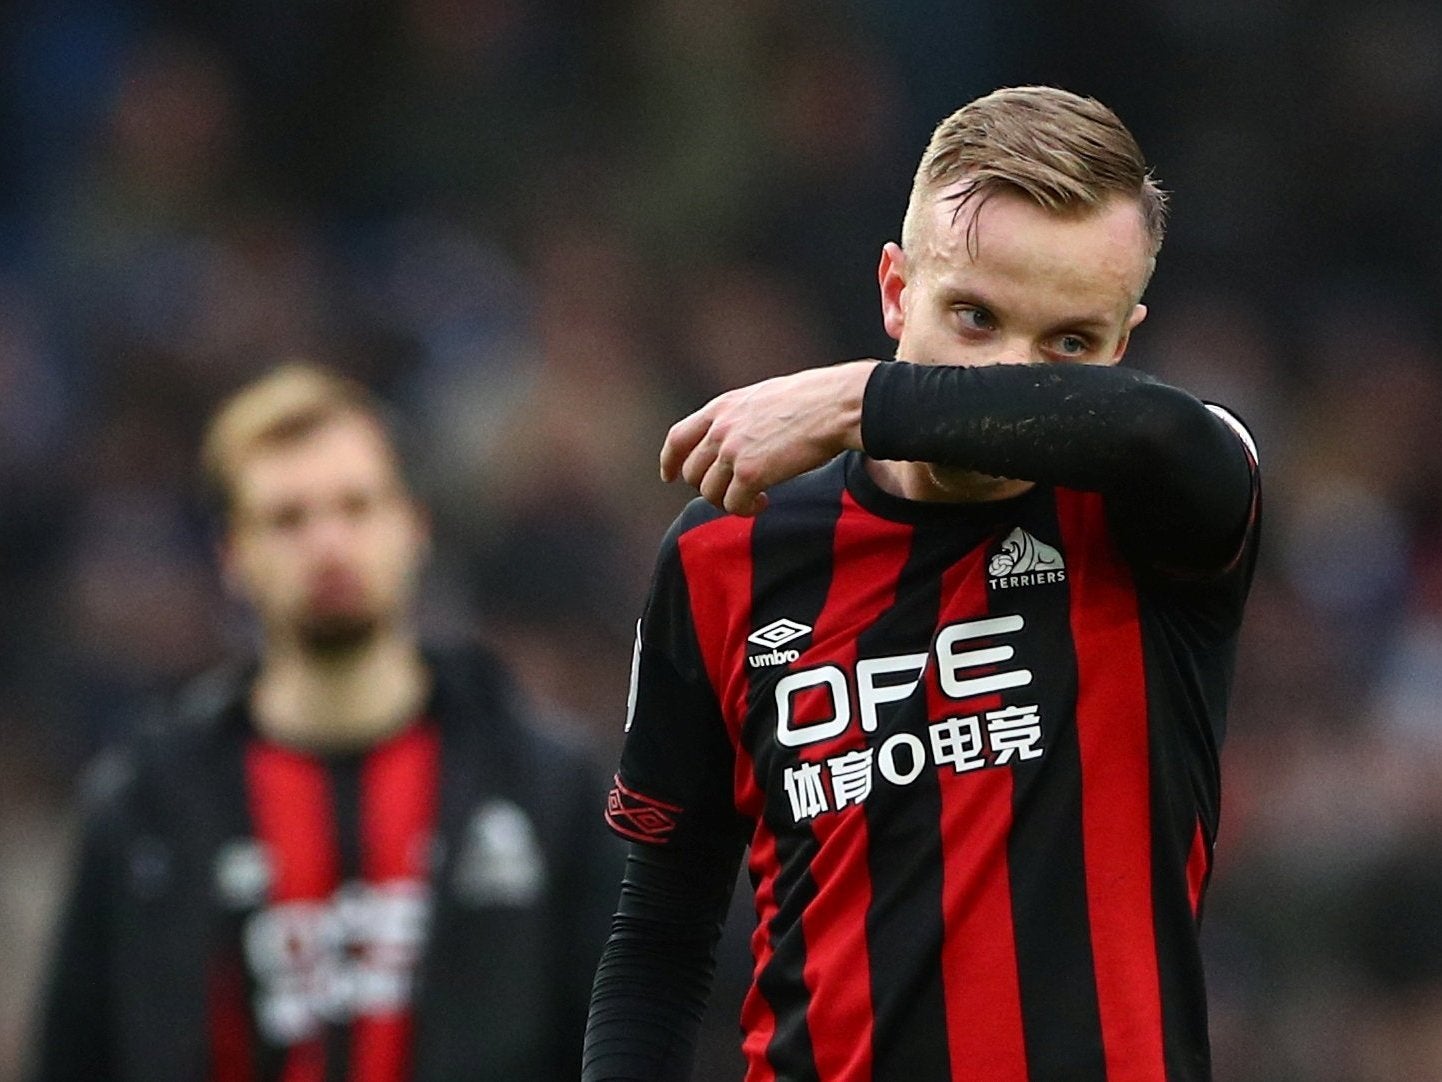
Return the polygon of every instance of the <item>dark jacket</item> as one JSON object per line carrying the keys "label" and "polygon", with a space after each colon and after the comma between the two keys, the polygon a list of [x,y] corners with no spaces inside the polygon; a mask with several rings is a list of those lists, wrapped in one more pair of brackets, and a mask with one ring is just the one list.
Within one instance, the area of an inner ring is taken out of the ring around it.
{"label": "dark jacket", "polygon": [[[480,654],[431,656],[436,688],[433,710],[441,740],[441,788],[430,931],[413,986],[416,1082],[484,1082],[488,1080],[555,1082],[576,1077],[590,983],[620,885],[618,845],[602,827],[603,786],[587,755],[527,719],[499,666]],[[28,1075],[35,1082],[204,1082],[209,1071],[206,1001],[207,964],[233,924],[215,890],[216,853],[234,838],[244,812],[221,799],[248,735],[243,707],[252,672],[236,671],[203,679],[121,754],[106,759],[87,786],[87,812],[78,865],[61,924]],[[533,901],[476,897],[477,849],[466,833],[476,811],[493,801],[511,802],[531,820],[544,864],[544,886]]]}

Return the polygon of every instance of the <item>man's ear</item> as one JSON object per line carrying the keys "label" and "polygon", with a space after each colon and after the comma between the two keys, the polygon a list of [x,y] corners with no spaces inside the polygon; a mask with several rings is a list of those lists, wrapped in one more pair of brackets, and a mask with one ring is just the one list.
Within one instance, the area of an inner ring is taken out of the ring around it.
{"label": "man's ear", "polygon": [[896,242],[888,242],[883,246],[877,271],[884,328],[893,340],[900,342],[905,321],[904,296],[908,278],[908,263],[905,251]]}
{"label": "man's ear", "polygon": [[1116,364],[1122,359],[1129,345],[1131,333],[1147,316],[1148,310],[1146,305],[1137,303],[1128,319],[1124,331],[1109,362],[1111,364]]}

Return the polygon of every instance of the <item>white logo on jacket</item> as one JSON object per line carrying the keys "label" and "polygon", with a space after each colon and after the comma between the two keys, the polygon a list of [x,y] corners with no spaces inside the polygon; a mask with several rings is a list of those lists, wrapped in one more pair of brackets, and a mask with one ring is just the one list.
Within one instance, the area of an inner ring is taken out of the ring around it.
{"label": "white logo on jacket", "polygon": [[461,840],[454,873],[454,886],[459,897],[473,905],[525,906],[538,898],[546,883],[546,863],[534,826],[524,810],[511,801],[498,798],[486,802],[474,813]]}

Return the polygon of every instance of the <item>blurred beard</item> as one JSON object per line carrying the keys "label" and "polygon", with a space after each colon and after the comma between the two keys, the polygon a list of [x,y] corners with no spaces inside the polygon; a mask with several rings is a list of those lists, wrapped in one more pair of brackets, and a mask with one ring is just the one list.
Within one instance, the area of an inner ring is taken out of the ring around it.
{"label": "blurred beard", "polygon": [[302,620],[297,629],[297,638],[303,650],[314,658],[332,659],[359,652],[376,638],[381,624],[373,615],[357,613],[334,613],[321,616],[313,615]]}

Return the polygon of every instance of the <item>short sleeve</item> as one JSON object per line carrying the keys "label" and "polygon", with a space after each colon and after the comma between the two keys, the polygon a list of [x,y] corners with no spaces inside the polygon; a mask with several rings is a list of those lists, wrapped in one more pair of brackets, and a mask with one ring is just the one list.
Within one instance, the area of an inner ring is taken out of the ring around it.
{"label": "short sleeve", "polygon": [[1247,465],[1248,494],[1245,518],[1235,547],[1220,571],[1221,575],[1237,581],[1244,594],[1249,585],[1254,568],[1260,531],[1261,507],[1261,484],[1259,454],[1255,439],[1242,420],[1228,408],[1208,401],[1204,406],[1214,416],[1218,418],[1240,443],[1245,454]]}
{"label": "short sleeve", "polygon": [[643,614],[638,623],[627,709],[626,732],[620,764],[607,802],[606,819],[612,830],[630,841],[661,846],[702,846],[731,841],[728,835],[739,826],[732,793],[734,753],[718,700],[704,664],[692,614],[690,588],[680,556],[679,540],[688,522],[683,515],[663,542]]}

